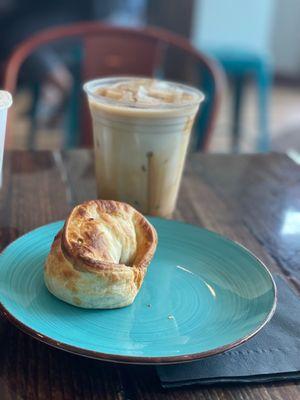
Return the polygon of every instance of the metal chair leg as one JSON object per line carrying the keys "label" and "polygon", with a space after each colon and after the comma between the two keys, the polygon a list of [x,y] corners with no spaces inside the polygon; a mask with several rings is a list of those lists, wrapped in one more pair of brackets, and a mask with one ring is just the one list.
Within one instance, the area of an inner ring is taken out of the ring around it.
{"label": "metal chair leg", "polygon": [[271,86],[271,73],[267,66],[263,66],[258,73],[257,81],[258,99],[258,120],[259,134],[257,142],[257,150],[260,152],[267,152],[270,147],[269,122],[269,101]]}
{"label": "metal chair leg", "polygon": [[242,102],[244,90],[244,82],[245,80],[243,76],[239,76],[234,78],[233,85],[233,107],[232,111],[233,113],[232,117],[233,121],[232,138],[232,152],[237,153],[239,152],[240,148],[241,123]]}

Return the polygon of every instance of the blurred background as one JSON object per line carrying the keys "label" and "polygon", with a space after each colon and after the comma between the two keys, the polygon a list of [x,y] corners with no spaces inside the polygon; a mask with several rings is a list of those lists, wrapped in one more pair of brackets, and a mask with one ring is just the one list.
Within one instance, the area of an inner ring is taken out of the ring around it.
{"label": "blurred background", "polygon": [[[281,151],[287,153],[296,160],[300,160],[300,0],[253,0],[249,1],[233,0],[75,0],[0,0],[0,68],[1,86],[14,91],[14,106],[10,114],[9,135],[7,147],[17,149],[54,149],[81,146],[82,125],[80,107],[82,92],[82,63],[88,55],[78,44],[78,36],[51,41],[35,48],[34,41],[46,29],[88,21],[139,29],[149,26],[162,28],[182,36],[207,57],[213,68],[218,70],[209,83],[206,76],[196,73],[188,58],[184,58],[174,50],[165,52],[162,62],[156,69],[154,75],[193,84],[207,92],[207,107],[214,107],[210,123],[199,122],[196,127],[202,135],[209,135],[206,145],[199,145],[198,149],[213,152],[252,152]],[[98,60],[105,59],[106,65],[113,71],[119,61],[117,46],[112,46],[115,53],[103,55],[102,41],[98,38],[89,57],[89,65],[93,66],[93,57]],[[140,52],[127,57],[135,57],[137,65],[144,57]],[[126,40],[122,45],[122,54],[126,58]],[[90,67],[95,77],[99,76],[97,69]],[[106,68],[102,75],[109,74],[110,69]],[[22,46],[21,50],[14,56],[14,51]],[[20,63],[20,70],[15,66]]]}

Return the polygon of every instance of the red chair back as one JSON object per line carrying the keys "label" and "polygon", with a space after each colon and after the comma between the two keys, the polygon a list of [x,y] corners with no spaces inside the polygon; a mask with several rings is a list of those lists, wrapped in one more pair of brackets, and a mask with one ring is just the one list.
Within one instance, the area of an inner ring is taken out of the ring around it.
{"label": "red chair back", "polygon": [[[79,39],[84,49],[84,55],[81,67],[81,78],[83,82],[93,78],[111,75],[129,75],[152,76],[163,60],[167,48],[174,47],[182,52],[183,57],[187,56],[193,59],[213,82],[214,90],[214,96],[210,96],[210,105],[201,146],[204,150],[207,146],[219,104],[219,99],[222,77],[222,73],[213,61],[194,49],[186,39],[165,30],[154,28],[138,29],[108,26],[97,22],[83,22],[70,25],[48,29],[35,34],[17,46],[11,55],[6,65],[4,76],[4,88],[15,94],[20,68],[26,59],[41,46],[67,38]],[[82,109],[82,133],[81,144],[86,145],[91,145],[92,141],[90,118],[85,99]]]}

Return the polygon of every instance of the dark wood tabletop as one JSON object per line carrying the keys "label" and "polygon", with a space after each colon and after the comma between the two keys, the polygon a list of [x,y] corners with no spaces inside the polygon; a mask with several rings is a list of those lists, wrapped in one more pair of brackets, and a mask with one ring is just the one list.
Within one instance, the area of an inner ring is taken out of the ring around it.
{"label": "dark wood tabletop", "polygon": [[[175,218],[214,230],[243,244],[261,258],[272,271],[281,273],[300,294],[300,269],[299,265],[300,241],[300,167],[284,155],[277,154],[263,155],[197,155],[189,156],[182,184]],[[70,354],[50,347],[27,336],[1,317],[0,324],[0,400],[37,399],[41,400],[114,399],[122,400],[147,399],[193,399],[293,400],[300,399],[300,382],[286,383],[252,384],[201,387],[197,386],[181,389],[171,389],[165,390],[161,388],[154,367],[129,366],[97,361]],[[19,151],[9,152],[5,155],[3,185],[0,191],[0,245],[1,249],[20,235],[38,226],[57,220],[65,218],[69,210],[76,204],[96,196],[92,153],[86,149],[66,152],[23,152]]]}

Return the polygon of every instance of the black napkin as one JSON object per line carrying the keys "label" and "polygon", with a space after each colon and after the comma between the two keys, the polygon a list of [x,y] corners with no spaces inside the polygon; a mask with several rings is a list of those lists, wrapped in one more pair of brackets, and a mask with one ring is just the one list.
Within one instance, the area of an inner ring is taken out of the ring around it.
{"label": "black napkin", "polygon": [[209,384],[235,382],[263,382],[300,379],[300,297],[295,294],[283,279],[278,276],[275,279],[278,290],[278,302],[275,314],[269,323],[253,338],[241,346],[221,354],[190,363],[164,366],[157,367],[157,372],[163,387],[178,387],[186,385],[198,384],[202,385]]}

